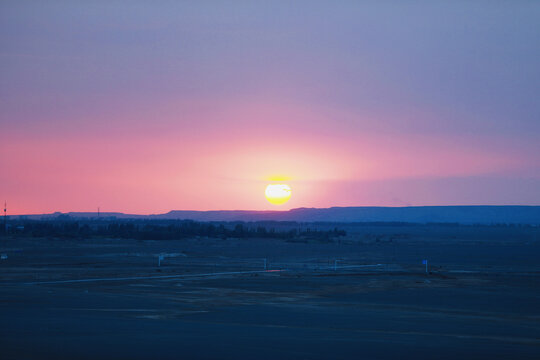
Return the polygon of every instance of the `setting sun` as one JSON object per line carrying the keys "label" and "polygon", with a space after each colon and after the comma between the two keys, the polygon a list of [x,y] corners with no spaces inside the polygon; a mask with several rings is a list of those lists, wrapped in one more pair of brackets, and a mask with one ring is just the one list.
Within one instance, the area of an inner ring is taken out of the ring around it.
{"label": "setting sun", "polygon": [[284,184],[269,184],[265,190],[265,195],[267,200],[272,204],[277,205],[281,205],[285,203],[290,199],[291,195],[291,189],[288,185]]}

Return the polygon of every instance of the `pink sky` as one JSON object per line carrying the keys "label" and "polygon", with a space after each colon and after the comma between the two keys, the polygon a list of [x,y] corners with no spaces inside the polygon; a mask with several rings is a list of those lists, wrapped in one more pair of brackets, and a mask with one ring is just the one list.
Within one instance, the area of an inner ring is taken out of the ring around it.
{"label": "pink sky", "polygon": [[[124,127],[135,114],[103,121],[79,132],[75,129],[55,134],[45,128],[42,132],[23,134],[14,132],[8,137],[2,136],[3,147],[10,156],[3,158],[4,189],[8,189],[10,213],[39,213],[55,211],[95,211],[99,205],[103,211],[120,211],[134,213],[157,213],[175,209],[285,209],[297,207],[317,207],[367,205],[420,205],[478,203],[476,199],[457,198],[453,202],[448,196],[457,189],[440,189],[426,196],[415,183],[451,178],[481,177],[491,173],[502,176],[524,172],[535,165],[535,156],[527,146],[512,143],[506,138],[474,136],[403,134],[360,131],[351,132],[343,122],[335,121],[342,114],[322,113],[310,108],[275,106],[263,104],[243,106],[240,102],[225,111],[221,110],[191,113],[174,109],[166,113],[165,119],[173,119],[177,111],[182,114],[183,124],[177,124],[172,120],[152,122],[129,129]],[[269,204],[264,197],[264,188],[276,174],[288,178],[285,182],[292,186],[293,196],[287,204],[277,207]],[[303,129],[298,123],[315,125]],[[219,126],[218,117],[227,126]],[[165,127],[167,131],[153,127]]]}
{"label": "pink sky", "polygon": [[[128,9],[115,3],[85,4],[14,2],[1,5],[0,27],[0,200],[7,200],[10,214],[103,210],[147,214],[179,209],[204,210],[227,209],[286,209],[298,207],[488,204],[540,204],[540,105],[538,98],[540,47],[540,6],[525,2],[479,7],[467,3],[405,4],[352,3],[345,5],[270,2],[265,6],[171,3],[158,8],[139,3]],[[277,208],[264,199],[264,188],[276,174],[287,178],[293,192],[290,202]]]}

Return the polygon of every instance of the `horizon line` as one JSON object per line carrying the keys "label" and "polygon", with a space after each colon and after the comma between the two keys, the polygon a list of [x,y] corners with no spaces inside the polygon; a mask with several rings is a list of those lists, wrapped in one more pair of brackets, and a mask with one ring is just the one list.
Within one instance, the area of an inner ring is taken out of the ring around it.
{"label": "horizon line", "polygon": [[353,206],[341,206],[319,207],[300,207],[280,210],[278,209],[274,210],[270,209],[258,210],[234,209],[206,210],[196,210],[174,209],[165,212],[149,213],[134,213],[118,211],[59,211],[36,213],[10,214],[6,214],[6,216],[31,216],[44,215],[67,214],[75,213],[92,214],[116,214],[140,216],[147,216],[168,214],[175,211],[184,212],[197,212],[201,213],[208,212],[236,212],[271,213],[287,212],[304,209],[315,209],[319,210],[332,209],[357,208],[390,208],[394,209],[417,208],[441,208],[445,207],[449,208],[462,207],[469,207],[467,208],[479,207],[540,207],[540,204],[536,205],[526,204],[508,204],[490,205],[476,204],[474,205],[407,205],[385,206],[371,206],[367,205]]}

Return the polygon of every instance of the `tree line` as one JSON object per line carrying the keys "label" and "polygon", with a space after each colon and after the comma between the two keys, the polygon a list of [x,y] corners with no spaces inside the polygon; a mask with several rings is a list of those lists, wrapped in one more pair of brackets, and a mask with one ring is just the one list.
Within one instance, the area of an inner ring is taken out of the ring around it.
{"label": "tree line", "polygon": [[224,239],[231,238],[267,238],[328,240],[346,235],[345,231],[337,228],[326,230],[299,226],[295,223],[282,224],[278,222],[274,224],[262,223],[245,223],[239,222],[225,223],[200,222],[189,220],[177,220],[171,221],[149,220],[116,221],[62,220],[27,220],[13,222],[8,230],[8,234],[15,236],[68,238],[82,238],[103,237],[146,240],[169,240],[199,237],[220,238]]}

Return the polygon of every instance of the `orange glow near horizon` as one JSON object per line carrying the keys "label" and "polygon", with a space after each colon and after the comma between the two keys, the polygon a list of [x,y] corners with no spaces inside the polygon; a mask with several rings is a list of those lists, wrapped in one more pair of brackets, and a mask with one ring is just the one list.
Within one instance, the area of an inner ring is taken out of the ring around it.
{"label": "orange glow near horizon", "polygon": [[[295,195],[281,208],[368,205],[394,205],[409,202],[406,187],[407,181],[448,177],[478,176],[495,171],[511,171],[527,165],[518,154],[507,153],[501,154],[484,142],[479,146],[455,146],[453,139],[423,139],[419,137],[394,137],[390,140],[381,135],[365,133],[363,137],[345,138],[311,135],[292,141],[287,137],[271,144],[265,142],[264,137],[226,136],[213,135],[205,141],[198,138],[187,138],[179,142],[174,134],[158,136],[145,136],[135,135],[118,137],[114,134],[107,136],[80,136],[76,138],[59,139],[55,136],[28,135],[23,138],[0,136],[6,155],[2,160],[4,196],[8,202],[8,213],[23,214],[78,211],[95,211],[98,205],[105,211],[115,211],[141,214],[166,212],[172,210],[224,210],[231,209],[268,210],[268,202],[261,195],[269,182],[286,183],[295,189]],[[429,193],[429,197],[416,195],[415,204],[437,204],[439,200]],[[380,193],[372,189],[393,180],[401,185]],[[342,184],[356,183],[363,185],[345,189]]]}
{"label": "orange glow near horizon", "polygon": [[[410,181],[481,176],[485,174],[510,172],[531,166],[533,150],[521,144],[510,144],[502,151],[498,146],[500,138],[487,138],[474,142],[462,136],[389,135],[375,132],[352,133],[338,124],[324,129],[322,125],[307,134],[303,128],[287,127],[285,134],[280,130],[288,118],[316,119],[319,125],[325,120],[310,108],[303,112],[297,107],[275,109],[269,105],[258,108],[203,115],[187,134],[181,126],[165,122],[167,132],[157,132],[150,126],[124,128],[118,125],[105,132],[97,123],[93,132],[56,133],[52,132],[0,133],[2,148],[2,198],[8,200],[8,214],[23,214],[78,211],[95,211],[99,205],[102,210],[140,214],[161,213],[173,210],[226,210],[230,209],[267,210],[270,205],[262,195],[268,183],[286,183],[295,190],[295,195],[279,208],[347,206],[362,205],[397,205],[411,202]],[[416,191],[413,204],[452,204],[452,192]],[[225,130],[204,125],[234,120],[234,125]],[[263,114],[258,122],[248,123],[257,114]],[[187,114],[187,118],[196,119],[199,113]],[[110,123],[124,123],[111,118]],[[388,187],[389,182],[395,182],[396,186]]]}

